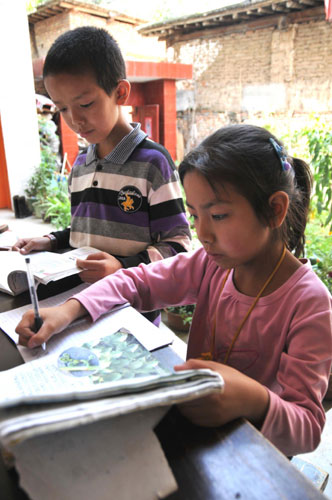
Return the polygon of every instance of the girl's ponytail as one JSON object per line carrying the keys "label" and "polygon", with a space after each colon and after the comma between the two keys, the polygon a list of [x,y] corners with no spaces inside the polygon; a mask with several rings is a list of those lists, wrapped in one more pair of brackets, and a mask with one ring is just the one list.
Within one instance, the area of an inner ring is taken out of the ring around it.
{"label": "girl's ponytail", "polygon": [[294,182],[295,186],[295,190],[290,195],[290,202],[285,225],[286,233],[284,236],[288,248],[293,251],[295,256],[304,255],[305,235],[305,229],[309,213],[311,192],[312,188],[312,178],[309,166],[303,160],[296,158],[292,158],[291,161],[295,176]]}

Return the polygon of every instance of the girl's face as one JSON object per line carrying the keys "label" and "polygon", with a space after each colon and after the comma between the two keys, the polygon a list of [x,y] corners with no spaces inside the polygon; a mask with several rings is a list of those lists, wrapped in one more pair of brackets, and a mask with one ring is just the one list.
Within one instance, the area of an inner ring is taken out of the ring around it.
{"label": "girl's face", "polygon": [[271,229],[259,220],[247,199],[236,191],[231,184],[220,185],[215,192],[205,178],[199,172],[193,171],[185,174],[183,183],[186,195],[187,206],[191,216],[193,217],[198,237],[208,254],[221,268],[232,268],[253,263],[260,257],[271,241]]}

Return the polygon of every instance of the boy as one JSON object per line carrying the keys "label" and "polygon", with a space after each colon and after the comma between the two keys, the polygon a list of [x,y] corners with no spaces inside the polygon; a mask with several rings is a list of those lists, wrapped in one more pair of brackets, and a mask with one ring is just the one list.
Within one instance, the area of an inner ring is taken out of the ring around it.
{"label": "boy", "polygon": [[190,232],[185,213],[176,169],[170,156],[164,147],[148,139],[138,124],[130,124],[125,118],[122,107],[127,101],[130,91],[130,84],[126,79],[125,63],[117,43],[107,31],[93,27],[81,27],[63,34],[53,43],[46,57],[43,73],[45,88],[69,127],[88,141],[90,145],[87,151],[77,157],[69,178],[72,217],[70,229],[54,232],[41,238],[20,239],[12,248],[26,254],[33,250],[54,250],[69,247],[93,246],[102,251],[76,263],[84,269],[80,274],[82,281],[93,282],[120,269],[169,257],[190,248]]}

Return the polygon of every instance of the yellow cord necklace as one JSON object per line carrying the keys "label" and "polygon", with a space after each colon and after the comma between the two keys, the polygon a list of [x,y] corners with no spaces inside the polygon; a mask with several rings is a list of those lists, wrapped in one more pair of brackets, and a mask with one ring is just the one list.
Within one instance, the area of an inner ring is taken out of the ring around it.
{"label": "yellow cord necklace", "polygon": [[[260,290],[254,301],[247,312],[235,333],[225,356],[223,363],[226,364],[229,358],[231,352],[239,335],[242,328],[258,301],[264,291],[273,278],[283,261],[286,254],[286,246],[284,246],[282,254],[279,260],[271,273]],[[215,341],[216,323],[217,313],[222,293],[231,270],[229,269],[223,281],[219,295],[213,321],[213,324],[211,340],[210,351],[208,352],[202,353],[199,359],[208,360],[213,360],[213,354],[215,346]]]}

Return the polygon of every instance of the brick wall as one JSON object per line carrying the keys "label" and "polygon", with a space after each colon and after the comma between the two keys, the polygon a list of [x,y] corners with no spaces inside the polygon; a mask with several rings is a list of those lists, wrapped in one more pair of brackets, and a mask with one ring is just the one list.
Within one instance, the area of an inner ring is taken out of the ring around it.
{"label": "brick wall", "polygon": [[281,123],[294,119],[305,118],[313,112],[319,112],[331,120],[332,114],[332,25],[321,18],[304,23],[290,24],[286,15],[279,27],[260,27],[260,29],[249,29],[207,38],[196,39],[175,43],[171,49],[174,61],[193,65],[194,79],[189,87],[188,82],[177,82],[178,90],[187,89],[194,93],[194,109],[190,109],[178,111],[178,126],[184,138],[186,151],[217,128],[232,121],[248,121],[266,125],[270,116]]}
{"label": "brick wall", "polygon": [[66,13],[51,17],[37,23],[33,27],[33,37],[31,34],[32,29],[30,26],[30,36],[32,55],[32,59],[38,58],[42,58],[46,56],[47,52],[54,40],[64,32],[70,29],[70,16]]}
{"label": "brick wall", "polygon": [[44,20],[40,21],[30,28],[30,38],[32,55],[33,59],[45,57],[49,48],[58,36],[70,29],[75,29],[76,27],[89,25],[106,29],[118,42],[125,59],[141,59],[155,61],[159,61],[165,59],[165,42],[160,42],[155,38],[148,38],[143,36],[138,33],[135,26],[128,23],[120,22],[114,20],[108,21],[103,18],[75,11],[69,11],[62,14],[56,15]]}

